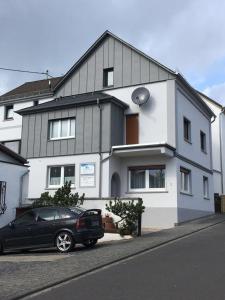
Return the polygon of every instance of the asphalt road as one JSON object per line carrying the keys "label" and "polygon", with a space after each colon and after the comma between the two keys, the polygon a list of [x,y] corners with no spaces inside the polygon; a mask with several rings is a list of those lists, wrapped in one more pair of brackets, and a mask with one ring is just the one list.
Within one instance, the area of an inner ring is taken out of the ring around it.
{"label": "asphalt road", "polygon": [[221,300],[225,299],[225,223],[220,224],[190,236],[166,245],[154,250],[117,264],[103,269],[78,279],[74,280],[35,296],[31,299],[38,300],[56,300],[60,299],[65,300],[70,299],[114,300],[133,299],[137,300],[141,299],[146,300],[156,299],[165,300],[195,300],[205,299]]}

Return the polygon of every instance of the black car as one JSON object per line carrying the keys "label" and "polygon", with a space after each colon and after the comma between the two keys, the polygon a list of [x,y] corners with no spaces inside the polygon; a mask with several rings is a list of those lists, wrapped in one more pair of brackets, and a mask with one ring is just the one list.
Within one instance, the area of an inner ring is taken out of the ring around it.
{"label": "black car", "polygon": [[35,208],[28,211],[21,215],[6,226],[0,229],[0,252],[16,250],[20,250],[50,247],[54,246],[61,252],[66,253],[73,249],[77,243],[85,245],[87,247],[91,247],[95,245],[99,239],[104,236],[104,231],[102,224],[101,210],[97,209],[89,210],[82,209],[78,207],[71,208],[55,207],[46,207],[42,208]]}

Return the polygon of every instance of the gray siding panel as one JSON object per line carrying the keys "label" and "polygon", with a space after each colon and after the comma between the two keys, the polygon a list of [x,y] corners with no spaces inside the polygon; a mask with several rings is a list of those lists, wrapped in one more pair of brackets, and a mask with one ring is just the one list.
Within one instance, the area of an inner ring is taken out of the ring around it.
{"label": "gray siding panel", "polygon": [[83,107],[79,107],[77,110],[76,125],[76,153],[83,153],[84,151],[84,109]]}
{"label": "gray siding panel", "polygon": [[92,111],[93,111],[91,106],[86,106],[84,110],[84,153],[89,153],[93,150],[91,150],[92,146],[92,116]]}
{"label": "gray siding panel", "polygon": [[92,119],[93,123],[92,134],[92,152],[99,152],[99,136],[100,121],[99,123],[100,115],[100,111],[98,107],[96,106],[94,106],[93,109],[93,115]]}
{"label": "gray siding panel", "polygon": [[23,116],[22,123],[22,131],[21,148],[21,154],[23,157],[27,157],[27,147],[29,132],[29,116]]}
{"label": "gray siding panel", "polygon": [[[23,122],[22,144],[21,147],[23,156],[27,158],[38,157],[45,157],[69,155],[88,153],[95,153],[99,152],[100,132],[100,111],[97,104],[83,107],[65,109],[61,111],[58,110],[47,113],[32,114],[24,117]],[[101,131],[102,137],[102,143],[101,148],[103,152],[109,152],[111,148],[111,145],[123,144],[124,124],[124,113],[122,108],[112,103],[105,103],[102,107],[102,127]],[[66,118],[68,117],[75,117],[76,119],[75,138],[55,140],[49,140],[48,131],[49,121],[53,119]]]}
{"label": "gray siding panel", "polygon": [[165,80],[174,78],[175,77],[152,60],[147,58],[121,42],[111,37],[107,37],[101,44],[86,60],[74,73],[56,93],[57,97],[66,95],[98,91],[103,89],[103,69],[114,67],[114,87],[122,87],[144,83],[153,82],[160,80]]}
{"label": "gray siding panel", "polygon": [[103,109],[102,112],[102,152],[109,151],[111,143],[111,133],[110,135],[111,129],[111,106],[110,104],[106,104]]}
{"label": "gray siding panel", "polygon": [[95,77],[95,90],[101,90],[103,86],[103,46],[102,46],[96,50],[96,60]]}
{"label": "gray siding panel", "polygon": [[34,154],[34,145],[35,139],[34,141],[35,127],[35,117],[37,116],[33,115],[30,115],[29,122],[29,127],[28,144],[27,155],[28,157],[32,157]]}
{"label": "gray siding panel", "polygon": [[115,41],[115,45],[114,60],[115,58],[114,65],[114,87],[120,87],[122,85],[123,71],[123,52],[122,47],[123,47],[121,43],[117,41]]}
{"label": "gray siding panel", "polygon": [[132,52],[132,84],[136,84],[137,82],[141,82],[141,70],[140,55],[133,51]]}
{"label": "gray siding panel", "polygon": [[131,49],[126,46],[123,46],[123,85],[131,85],[131,78],[132,68],[131,59],[132,61],[131,53]]}

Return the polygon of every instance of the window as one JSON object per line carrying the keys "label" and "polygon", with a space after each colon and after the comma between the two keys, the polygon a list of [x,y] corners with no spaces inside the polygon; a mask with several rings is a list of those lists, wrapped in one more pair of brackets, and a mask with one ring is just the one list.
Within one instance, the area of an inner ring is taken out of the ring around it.
{"label": "window", "polygon": [[5,120],[12,120],[13,118],[13,105],[9,105],[5,106]]}
{"label": "window", "polygon": [[67,182],[71,182],[71,186],[74,186],[75,182],[75,166],[73,165],[69,165],[65,166],[53,166],[49,167],[48,174],[48,187],[58,187],[62,186]]}
{"label": "window", "polygon": [[74,218],[74,216],[75,214],[71,211],[70,210],[65,208],[64,210],[64,208],[60,208],[59,211],[60,213],[60,217],[63,219],[67,219]]}
{"label": "window", "polygon": [[33,211],[29,211],[25,213],[17,218],[14,222],[15,225],[20,225],[33,223],[37,220],[35,220],[35,215]]}
{"label": "window", "polygon": [[57,210],[56,209],[46,208],[45,209],[41,209],[38,213],[38,221],[53,221],[59,219],[59,215]]}
{"label": "window", "polygon": [[39,101],[38,100],[34,100],[33,102],[33,106],[37,106],[39,103]]}
{"label": "window", "polygon": [[191,142],[191,123],[188,119],[184,117],[183,122],[184,136],[184,140],[190,142]]}
{"label": "window", "polygon": [[52,140],[57,139],[70,138],[74,138],[75,136],[75,118],[66,118],[68,119],[52,120],[49,123],[49,138]]}
{"label": "window", "polygon": [[114,72],[113,68],[107,68],[109,69],[104,69],[103,72],[103,87],[108,87],[113,86],[114,82]]}
{"label": "window", "polygon": [[203,192],[204,198],[209,198],[209,188],[208,181],[208,177],[203,176]]}
{"label": "window", "polygon": [[160,189],[164,189],[165,187],[165,167],[164,165],[160,165],[158,166],[130,167],[129,170],[129,186],[130,190],[138,190],[142,189],[143,190]]}
{"label": "window", "polygon": [[204,132],[200,131],[200,140],[201,150],[204,152],[206,152],[206,134]]}
{"label": "window", "polygon": [[181,179],[181,192],[188,193],[190,194],[191,192],[191,171],[181,167],[180,169]]}
{"label": "window", "polygon": [[17,153],[20,153],[20,145],[21,141],[19,140],[15,141],[12,141],[2,142],[2,144],[11,150]]}

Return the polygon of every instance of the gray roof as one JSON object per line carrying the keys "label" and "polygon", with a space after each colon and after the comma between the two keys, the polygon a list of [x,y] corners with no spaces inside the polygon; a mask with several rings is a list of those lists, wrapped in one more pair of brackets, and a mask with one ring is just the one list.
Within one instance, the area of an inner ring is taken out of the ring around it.
{"label": "gray roof", "polygon": [[24,98],[30,96],[35,96],[52,93],[53,95],[53,90],[56,85],[61,79],[63,77],[55,77],[57,78],[52,78],[41,80],[26,82],[25,83],[6,93],[0,96],[0,101],[11,100],[20,98]]}
{"label": "gray roof", "polygon": [[83,106],[97,104],[97,98],[101,104],[102,103],[112,102],[124,108],[124,109],[128,108],[128,105],[120,100],[110,95],[100,92],[94,92],[92,93],[80,94],[71,96],[61,97],[55,99],[36,106],[29,107],[18,111],[16,112],[22,115],[36,113],[46,111],[56,110],[71,107]]}
{"label": "gray roof", "polygon": [[0,143],[0,151],[6,154],[11,157],[19,163],[23,165],[28,163],[26,159],[20,155],[13,151],[7,147]]}

